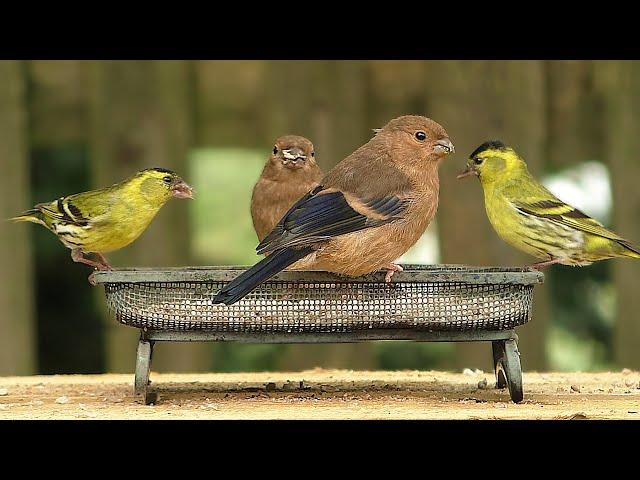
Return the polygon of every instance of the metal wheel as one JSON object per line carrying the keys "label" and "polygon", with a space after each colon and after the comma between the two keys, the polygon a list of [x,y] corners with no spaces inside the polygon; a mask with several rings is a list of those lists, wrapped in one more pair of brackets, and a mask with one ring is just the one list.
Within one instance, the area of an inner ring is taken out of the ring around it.
{"label": "metal wheel", "polygon": [[153,349],[153,342],[140,338],[138,345],[136,359],[136,365],[134,389],[134,394],[138,395],[142,395],[145,405],[153,404],[157,399],[157,394],[149,391],[150,380],[149,382],[151,364]]}

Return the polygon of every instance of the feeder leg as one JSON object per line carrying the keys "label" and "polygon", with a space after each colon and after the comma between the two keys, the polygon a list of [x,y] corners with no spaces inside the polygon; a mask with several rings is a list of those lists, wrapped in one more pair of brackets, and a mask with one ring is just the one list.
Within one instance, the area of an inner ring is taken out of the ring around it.
{"label": "feeder leg", "polygon": [[498,368],[499,363],[506,354],[505,349],[505,341],[503,340],[492,341],[493,359],[494,370],[496,377],[496,388],[501,389],[505,388],[507,385],[507,381],[504,373],[501,368]]}
{"label": "feeder leg", "polygon": [[153,349],[153,342],[145,339],[141,337],[138,344],[136,362],[136,366],[134,390],[134,394],[138,395],[142,395],[145,405],[148,405],[157,401],[157,394],[149,391],[150,380],[149,382],[151,364]]}
{"label": "feeder leg", "polygon": [[[494,342],[494,360],[496,363],[496,371],[497,387],[500,387],[504,381],[508,387],[511,399],[515,403],[520,403],[523,399],[522,372],[521,367],[520,356],[515,339],[509,339],[505,341]],[[498,348],[495,347],[498,343]]]}

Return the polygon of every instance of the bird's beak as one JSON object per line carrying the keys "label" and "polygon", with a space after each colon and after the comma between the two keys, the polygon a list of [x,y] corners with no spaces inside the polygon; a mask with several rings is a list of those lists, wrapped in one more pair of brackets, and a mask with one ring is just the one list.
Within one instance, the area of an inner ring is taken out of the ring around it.
{"label": "bird's beak", "polygon": [[455,152],[455,150],[454,146],[450,140],[450,139],[446,138],[444,139],[438,140],[435,144],[434,150],[445,155]]}
{"label": "bird's beak", "polygon": [[297,147],[292,148],[288,149],[282,149],[283,158],[283,162],[285,165],[292,164],[295,166],[302,166],[307,159],[306,155],[302,149]]}
{"label": "bird's beak", "polygon": [[478,176],[478,171],[470,165],[467,165],[466,169],[464,171],[457,175],[457,179],[462,179],[473,175]]}
{"label": "bird's beak", "polygon": [[192,187],[182,180],[181,179],[171,187],[171,192],[173,197],[177,198],[186,199],[193,199],[194,192]]}

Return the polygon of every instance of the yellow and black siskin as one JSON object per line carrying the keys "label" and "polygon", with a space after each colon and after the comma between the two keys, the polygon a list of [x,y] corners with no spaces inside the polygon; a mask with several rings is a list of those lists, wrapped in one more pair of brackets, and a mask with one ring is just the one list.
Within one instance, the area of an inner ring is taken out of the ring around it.
{"label": "yellow and black siskin", "polygon": [[483,144],[471,154],[466,169],[457,177],[478,176],[484,192],[485,206],[488,217],[497,234],[510,245],[542,260],[531,266],[539,268],[554,264],[581,266],[590,264],[595,261],[621,257],[640,258],[640,249],[577,209],[557,198],[531,175],[523,159],[511,148],[498,141],[491,141]]}
{"label": "yellow and black siskin", "polygon": [[[43,225],[57,236],[65,246],[71,249],[71,256],[74,261],[92,266],[100,270],[111,270],[110,266],[103,254],[123,248],[138,238],[147,227],[163,205],[171,198],[193,198],[193,189],[174,172],[161,168],[152,168],[138,172],[126,180],[106,188],[63,197],[48,203],[43,203],[9,220],[17,222],[30,222]],[[98,262],[84,256],[90,252],[97,256]]]}

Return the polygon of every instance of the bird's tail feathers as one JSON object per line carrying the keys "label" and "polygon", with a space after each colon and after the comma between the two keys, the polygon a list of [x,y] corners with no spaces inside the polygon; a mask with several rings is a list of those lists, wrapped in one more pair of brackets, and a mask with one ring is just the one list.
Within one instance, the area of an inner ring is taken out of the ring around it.
{"label": "bird's tail feathers", "polygon": [[626,249],[623,254],[628,257],[640,259],[640,249],[629,242],[627,241],[623,241],[625,242],[618,242]]}
{"label": "bird's tail feathers", "polygon": [[9,218],[8,220],[16,223],[21,222],[30,222],[45,225],[44,216],[43,212],[38,208],[33,208],[26,211],[15,217]]}
{"label": "bird's tail feathers", "polygon": [[220,291],[213,300],[214,303],[222,303],[229,305],[237,302],[259,285],[263,283],[276,274],[312,252],[313,251],[310,247],[302,249],[285,249],[274,252],[237,277]]}

